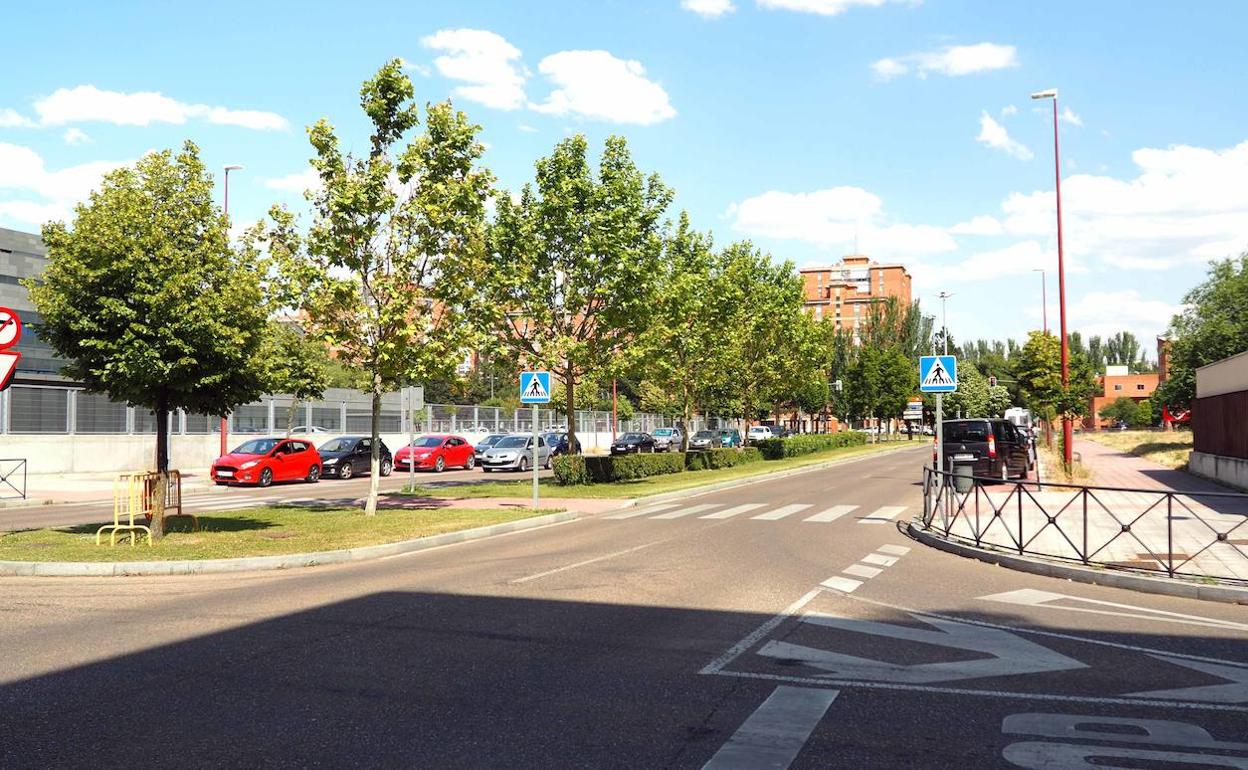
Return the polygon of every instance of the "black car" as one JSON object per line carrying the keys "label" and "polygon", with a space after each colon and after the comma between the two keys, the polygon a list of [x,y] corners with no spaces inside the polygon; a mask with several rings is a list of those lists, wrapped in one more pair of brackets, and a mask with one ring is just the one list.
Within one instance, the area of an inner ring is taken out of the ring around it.
{"label": "black car", "polygon": [[689,451],[705,451],[705,450],[722,448],[723,442],[719,431],[711,430],[699,430],[691,438],[689,444]]}
{"label": "black car", "polygon": [[1029,440],[1009,421],[1002,419],[979,418],[946,421],[942,422],[944,458],[947,468],[951,469],[956,466],[971,465],[975,476],[997,478],[1005,481],[1012,477],[1026,480],[1030,464]]}
{"label": "black car", "polygon": [[[349,479],[356,475],[367,474],[371,471],[371,437],[351,436],[344,436],[330,440],[317,449],[322,459],[321,474],[323,478],[335,477],[343,479]],[[391,450],[382,441],[380,445],[380,475],[389,476],[394,468]]]}
{"label": "black car", "polygon": [[506,433],[490,433],[480,440],[474,447],[474,455],[476,463],[480,464],[485,452],[510,434]]}
{"label": "black car", "polygon": [[611,455],[619,455],[633,453],[652,453],[656,451],[654,438],[647,433],[631,432],[622,435],[613,442],[610,449]]}
{"label": "black car", "polygon": [[[567,432],[549,432],[542,435],[543,440],[547,446],[551,447],[551,457],[569,454],[569,442]],[[574,454],[581,454],[581,444],[578,438],[575,443],[576,444]]]}

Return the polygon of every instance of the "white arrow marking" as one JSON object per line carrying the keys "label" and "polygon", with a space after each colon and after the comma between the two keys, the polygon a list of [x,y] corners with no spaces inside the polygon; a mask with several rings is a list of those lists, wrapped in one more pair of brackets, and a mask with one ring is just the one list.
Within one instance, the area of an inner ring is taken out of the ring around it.
{"label": "white arrow marking", "polygon": [[771,641],[759,651],[760,655],[797,661],[831,672],[827,676],[882,682],[917,684],[1057,671],[1086,668],[1085,664],[1005,631],[947,621],[916,614],[912,617],[938,630],[927,630],[871,621],[845,618],[819,613],[809,613],[801,619],[807,623],[860,633],[968,651],[985,653],[991,656],[977,660],[905,665],[837,653],[784,642]]}
{"label": "white arrow marking", "polygon": [[[1157,622],[1174,623],[1244,631],[1248,631],[1248,624],[1154,609],[1107,601],[1091,599],[1032,589],[1021,589],[1013,591],[980,597],[981,600],[1070,611],[1149,620]],[[1056,606],[1052,603],[1061,600],[1095,606],[1089,607]],[[1111,609],[1097,609],[1096,607],[1115,608]]]}
{"label": "white arrow marking", "polygon": [[1180,666],[1204,672],[1227,680],[1228,684],[1202,686],[1176,689],[1129,693],[1127,697],[1156,698],[1171,698],[1176,700],[1234,704],[1248,703],[1248,667],[1243,667],[1180,659],[1153,654],[1154,658]]}

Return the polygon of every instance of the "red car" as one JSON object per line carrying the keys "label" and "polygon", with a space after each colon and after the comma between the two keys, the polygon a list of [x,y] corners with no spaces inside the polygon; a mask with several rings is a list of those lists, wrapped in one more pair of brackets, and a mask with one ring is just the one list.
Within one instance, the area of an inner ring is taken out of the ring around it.
{"label": "red car", "polygon": [[394,457],[395,469],[406,471],[413,461],[417,470],[432,470],[440,473],[447,467],[460,467],[471,470],[475,465],[474,447],[462,436],[445,434],[431,434],[415,439],[410,446],[401,447]]}
{"label": "red car", "polygon": [[233,483],[250,484],[266,487],[275,481],[303,480],[313,484],[320,479],[321,459],[316,447],[308,441],[295,439],[259,438],[245,442],[230,453],[213,461],[210,475],[219,486]]}

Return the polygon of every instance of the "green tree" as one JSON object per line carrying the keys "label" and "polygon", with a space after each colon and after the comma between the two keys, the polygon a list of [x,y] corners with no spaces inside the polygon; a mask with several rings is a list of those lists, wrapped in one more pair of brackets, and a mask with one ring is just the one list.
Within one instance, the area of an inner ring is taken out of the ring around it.
{"label": "green tree", "polygon": [[299,403],[322,397],[330,381],[330,361],[327,349],[323,343],[306,335],[303,330],[291,324],[274,320],[269,322],[269,330],[262,359],[266,367],[266,389],[271,393],[283,393],[292,396],[287,416],[286,436],[290,435],[295,425]]}
{"label": "green tree", "polygon": [[[176,156],[170,151],[148,153],[133,166],[110,172],[87,203],[77,206],[72,227],[60,222],[48,223],[41,232],[50,260],[41,278],[25,282],[42,320],[40,335],[68,363],[63,372],[88,390],[156,412],[156,469],[164,475],[168,470],[168,415],[178,408],[201,414],[224,414],[264,393],[264,368],[260,362],[266,326],[266,306],[257,265],[229,245],[227,222],[212,200],[212,182],[193,143],[187,142]],[[163,494],[158,494],[157,514],[152,521],[153,537],[163,535]]]}
{"label": "green tree", "polygon": [[990,417],[990,390],[987,380],[974,365],[958,366],[958,390],[945,396],[944,407],[947,416],[960,414],[964,417]]}
{"label": "green tree", "polygon": [[633,162],[623,137],[607,139],[596,175],[587,158],[587,141],[579,134],[559,143],[550,156],[537,161],[535,185],[526,184],[518,200],[499,195],[486,263],[476,275],[480,306],[475,314],[481,324],[529,365],[550,368],[563,385],[570,440],[576,439],[575,396],[577,386],[587,377],[596,377],[621,366],[621,357],[635,349],[629,346],[649,322],[663,247],[664,213],[673,195],[655,174],[646,179]]}
{"label": "green tree", "polygon": [[466,325],[467,277],[481,269],[485,240],[485,204],[491,194],[492,175],[477,166],[484,147],[476,138],[480,129],[448,103],[427,106],[425,131],[404,145],[403,137],[419,124],[419,110],[413,102],[413,86],[396,59],[385,64],[360,90],[360,103],[373,128],[366,157],[344,153],[332,126],[323,118],[308,130],[322,187],[311,196],[314,220],[305,244],[296,234],[292,215],[274,208],[268,243],[309,320],[312,333],[333,347],[344,365],[366,371],[372,400],[372,440],[371,484],[364,512],[375,515],[379,478],[379,434],[381,395],[389,389],[438,377],[450,377],[469,339]]}
{"label": "green tree", "polygon": [[1212,262],[1206,280],[1188,292],[1184,299],[1184,310],[1173,318],[1168,330],[1171,341],[1168,378],[1159,389],[1157,397],[1173,411],[1186,408],[1195,397],[1195,370],[1200,367],[1248,350],[1248,264],[1248,252],[1236,258]]}
{"label": "green tree", "polygon": [[999,385],[989,387],[987,393],[986,412],[988,416],[999,417],[1003,416],[1006,410],[1013,404],[1014,400],[1006,386]]}
{"label": "green tree", "polygon": [[1024,404],[1047,422],[1065,415],[1073,419],[1087,413],[1089,401],[1096,391],[1097,383],[1090,364],[1084,355],[1072,354],[1069,358],[1069,386],[1063,388],[1060,361],[1060,342],[1056,336],[1039,332],[1031,332],[1027,341],[1020,350],[1015,360],[1015,372]]}
{"label": "green tree", "polygon": [[1124,396],[1118,398],[1102,407],[1098,413],[1099,417],[1115,422],[1121,422],[1134,426],[1139,420],[1139,410],[1136,403],[1133,399]]}

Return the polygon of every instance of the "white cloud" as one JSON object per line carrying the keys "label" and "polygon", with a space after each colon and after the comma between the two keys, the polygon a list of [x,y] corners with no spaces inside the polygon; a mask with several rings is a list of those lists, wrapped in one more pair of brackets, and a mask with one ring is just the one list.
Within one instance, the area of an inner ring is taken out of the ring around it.
{"label": "white cloud", "polygon": [[497,109],[514,110],[525,105],[524,85],[528,74],[519,63],[521,51],[498,34],[486,30],[468,29],[447,29],[423,38],[421,44],[428,48],[445,53],[434,60],[434,66],[442,76],[469,84],[455,88],[454,95]]}
{"label": "white cloud", "polygon": [[537,68],[557,87],[542,102],[530,106],[536,111],[559,115],[571,115],[613,122],[647,125],[669,119],[676,114],[662,85],[648,79],[640,62],[620,59],[603,50],[573,50],[556,53],[542,59]]}
{"label": "white cloud", "polygon": [[402,57],[399,57],[400,66],[402,70],[415,72],[423,77],[430,77],[433,72],[432,68],[426,65],[412,62]]}
{"label": "white cloud", "polygon": [[902,257],[951,251],[957,246],[943,228],[891,222],[884,214],[882,199],[859,187],[843,186],[804,193],[769,191],[730,206],[727,212],[734,230],[748,235],[804,242],[823,249],[847,252],[857,243],[859,251],[883,258]]}
{"label": "white cloud", "polygon": [[1004,228],[1000,221],[994,217],[986,215],[974,216],[968,221],[957,224],[948,229],[951,234],[959,234],[981,236],[994,236],[1004,233]]}
{"label": "white cloud", "polygon": [[1083,126],[1083,119],[1075,113],[1067,106],[1059,115],[1059,120],[1066,123],[1076,126],[1081,127]]}
{"label": "white cloud", "polygon": [[539,130],[531,125],[525,124],[519,124],[518,128],[521,132],[530,133],[535,133]]}
{"label": "white cloud", "polygon": [[[1125,329],[1133,332],[1146,349],[1150,349],[1155,336],[1165,331],[1172,317],[1180,311],[1183,306],[1145,297],[1136,289],[1121,289],[1104,291],[1096,290],[1088,292],[1067,307],[1069,326],[1080,331],[1085,340],[1091,335],[1109,336]],[[1055,312],[1050,312],[1050,325],[1054,324]]]}
{"label": "white cloud", "polygon": [[975,140],[988,147],[1002,151],[1021,160],[1029,160],[1034,157],[1032,152],[1022,144],[1010,137],[1006,129],[985,111],[981,113],[980,132]]}
{"label": "white cloud", "polygon": [[757,0],[757,4],[760,8],[792,11],[810,13],[827,16],[834,16],[842,13],[855,6],[874,7],[882,6],[887,2],[894,2],[898,0]]}
{"label": "white cloud", "polygon": [[1002,118],[1010,117],[1017,114],[1018,110],[1016,106],[1011,104],[1003,108],[1000,113]]}
{"label": "white cloud", "polygon": [[249,110],[237,110],[200,104],[187,104],[155,92],[139,92],[129,93],[101,90],[92,85],[81,85],[68,89],[62,87],[49,96],[35,102],[34,106],[43,125],[62,125],[84,122],[102,122],[128,126],[145,126],[155,123],[183,124],[192,119],[200,119],[217,124],[239,126],[256,130],[285,130],[289,125],[285,118],[275,113]]}
{"label": "white cloud", "polygon": [[1019,66],[1017,50],[1014,46],[984,42],[978,44],[959,46],[948,46],[937,51],[919,52],[899,57],[889,57],[876,61],[871,67],[880,79],[887,80],[912,72],[922,79],[933,73],[949,76],[962,76]]}
{"label": "white cloud", "polygon": [[283,176],[263,179],[263,185],[269,189],[301,194],[308,190],[319,190],[322,184],[319,176],[315,169],[309,168]]}
{"label": "white cloud", "polygon": [[104,174],[128,162],[96,161],[52,171],[47,169],[41,156],[30,148],[0,142],[0,189],[35,195],[43,200],[18,199],[0,202],[0,214],[21,222],[37,225],[51,219],[63,219],[70,215],[73,205],[86,199]]}
{"label": "white cloud", "polygon": [[65,143],[69,145],[74,146],[93,143],[91,137],[81,130],[75,127],[71,127],[65,131],[62,138]]}
{"label": "white cloud", "polygon": [[34,127],[38,124],[10,108],[4,108],[0,110],[0,128],[29,128]]}
{"label": "white cloud", "polygon": [[683,9],[691,11],[705,18],[715,18],[734,11],[735,7],[730,0],[681,0],[680,5]]}

